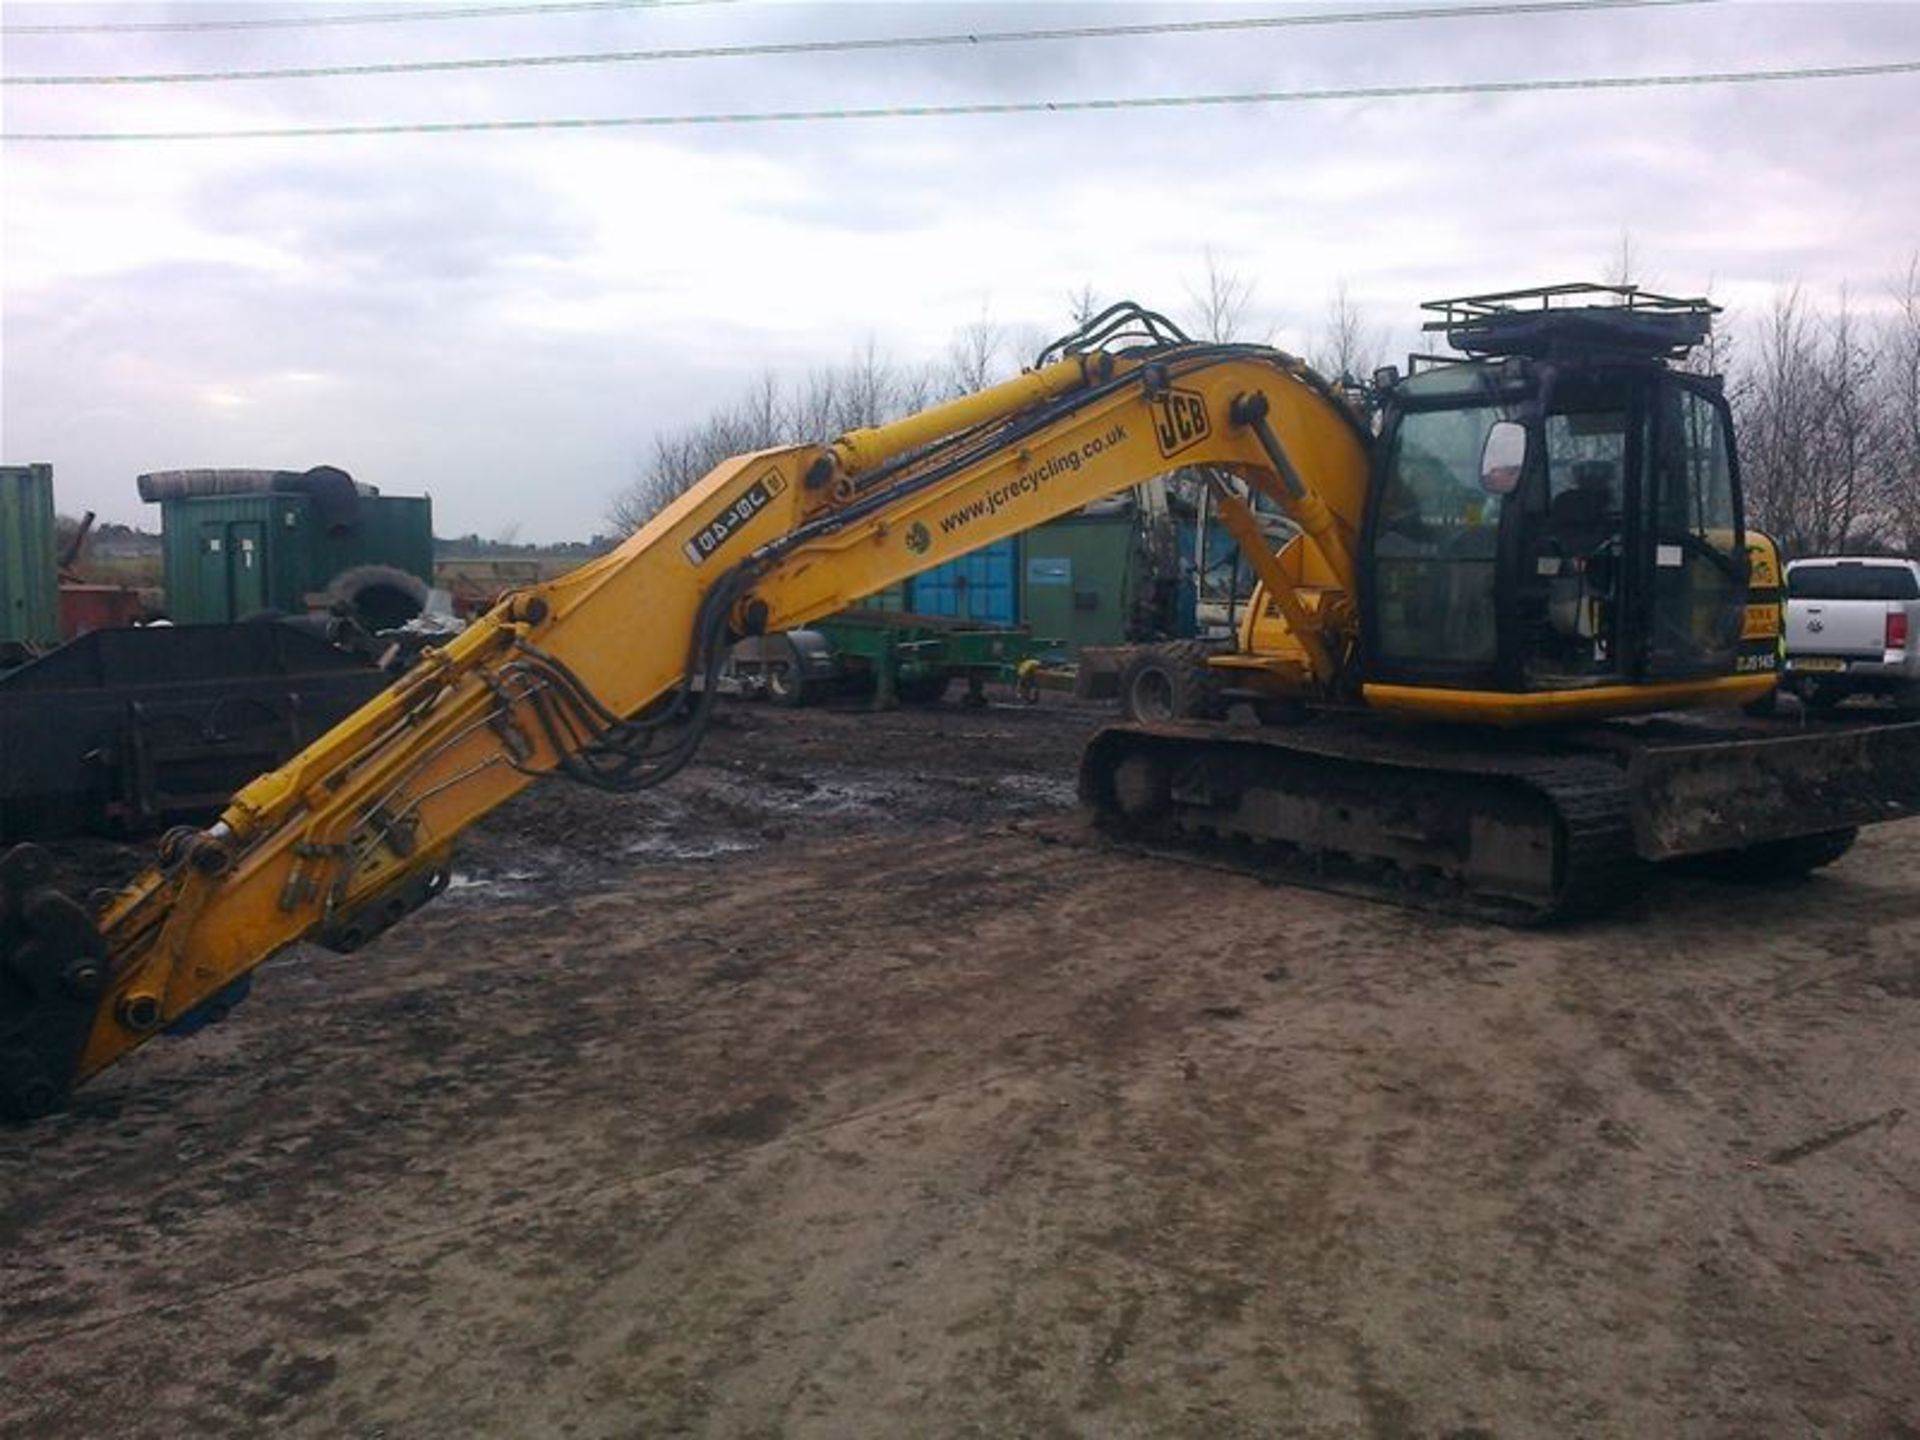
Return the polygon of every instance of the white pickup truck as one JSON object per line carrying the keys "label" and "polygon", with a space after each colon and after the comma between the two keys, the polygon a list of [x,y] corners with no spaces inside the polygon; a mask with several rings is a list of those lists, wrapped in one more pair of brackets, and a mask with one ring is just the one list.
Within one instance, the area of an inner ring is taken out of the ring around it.
{"label": "white pickup truck", "polygon": [[1794,561],[1787,566],[1786,653],[1782,684],[1813,708],[1827,708],[1855,694],[1888,695],[1901,705],[1920,705],[1920,562],[1895,558],[1861,557],[1821,557]]}

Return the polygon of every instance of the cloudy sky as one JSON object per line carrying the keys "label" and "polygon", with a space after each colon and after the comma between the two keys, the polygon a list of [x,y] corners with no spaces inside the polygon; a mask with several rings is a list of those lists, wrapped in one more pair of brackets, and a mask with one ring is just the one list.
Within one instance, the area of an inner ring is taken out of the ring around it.
{"label": "cloudy sky", "polygon": [[[304,5],[5,5],[0,193],[0,462],[51,461],[62,509],[154,523],[133,493],[136,472],[167,467],[340,465],[394,493],[431,493],[439,531],[557,540],[591,533],[658,433],[697,419],[768,371],[793,378],[871,344],[903,365],[928,361],[982,314],[1011,330],[1059,332],[1074,289],[1186,313],[1207,261],[1255,282],[1255,326],[1289,348],[1311,348],[1338,282],[1403,346],[1418,299],[1602,274],[1629,234],[1643,280],[1757,311],[1785,281],[1873,299],[1920,245],[1920,75],[1691,88],[584,131],[60,144],[26,138],[45,133],[247,129],[1047,101],[1843,66],[1920,60],[1920,4],[1700,3],[920,49],[187,85],[39,86],[30,77],[253,69],[688,47],[1401,9],[1346,0],[1294,5],[703,3],[295,28],[205,28],[205,22],[353,14],[351,0]],[[185,23],[203,28],[32,35],[25,27]],[[372,0],[364,14],[418,8]]]}

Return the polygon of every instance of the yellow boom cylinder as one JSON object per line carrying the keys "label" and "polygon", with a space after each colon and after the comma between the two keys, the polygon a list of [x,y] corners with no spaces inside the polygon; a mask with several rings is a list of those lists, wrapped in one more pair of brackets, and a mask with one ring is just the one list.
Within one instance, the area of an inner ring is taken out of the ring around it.
{"label": "yellow boom cylinder", "polygon": [[1085,386],[1090,380],[1087,358],[1075,356],[1032,370],[978,392],[930,408],[889,424],[848,431],[833,442],[831,449],[840,473],[852,477],[922,446],[974,426],[1000,419]]}

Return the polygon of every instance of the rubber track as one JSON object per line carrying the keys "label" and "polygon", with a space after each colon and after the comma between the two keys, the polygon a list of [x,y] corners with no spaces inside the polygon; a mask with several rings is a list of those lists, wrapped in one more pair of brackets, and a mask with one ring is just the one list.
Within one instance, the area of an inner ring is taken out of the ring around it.
{"label": "rubber track", "polygon": [[[1510,737],[1483,738],[1376,726],[1363,721],[1279,729],[1179,724],[1109,726],[1087,746],[1080,777],[1081,794],[1105,833],[1155,853],[1202,851],[1206,859],[1267,879],[1366,897],[1428,911],[1515,925],[1537,925],[1597,914],[1620,904],[1637,890],[1647,868],[1634,852],[1626,774],[1619,764],[1601,755],[1532,753]],[[1435,877],[1426,866],[1408,870],[1384,855],[1346,852],[1306,854],[1291,846],[1233,844],[1234,835],[1211,841],[1178,824],[1177,813],[1143,824],[1120,814],[1110,778],[1119,761],[1143,746],[1191,758],[1209,750],[1244,761],[1250,748],[1351,767],[1378,767],[1384,783],[1427,774],[1444,783],[1486,781],[1488,805],[1522,787],[1547,804],[1554,818],[1555,892],[1541,903],[1476,891],[1452,877]]]}

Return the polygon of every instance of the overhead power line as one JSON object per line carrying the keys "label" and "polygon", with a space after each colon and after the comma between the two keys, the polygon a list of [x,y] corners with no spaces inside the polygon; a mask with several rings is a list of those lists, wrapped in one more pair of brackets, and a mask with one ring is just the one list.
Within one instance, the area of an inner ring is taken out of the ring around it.
{"label": "overhead power line", "polygon": [[750,43],[728,45],[239,70],[79,75],[0,76],[0,85],[33,86],[143,85],[358,77],[550,67],[786,56],[1196,34],[1403,21],[1448,20],[1703,5],[1722,0],[1511,0],[1507,3],[1350,10],[1290,15],[882,37]]}
{"label": "overhead power line", "polygon": [[14,143],[96,143],[279,139],[679,127],[1112,111],[1590,91],[1630,90],[1866,78],[1920,73],[1920,60],[1857,65],[1668,75],[1567,78],[1145,97],[615,117],[550,118],[161,132],[21,132],[8,137]]}
{"label": "overhead power line", "polygon": [[316,16],[238,18],[221,20],[0,25],[0,35],[21,36],[291,29],[557,14],[561,13],[670,8],[703,4],[738,3],[738,0],[552,0],[548,3],[395,11],[368,10]]}

